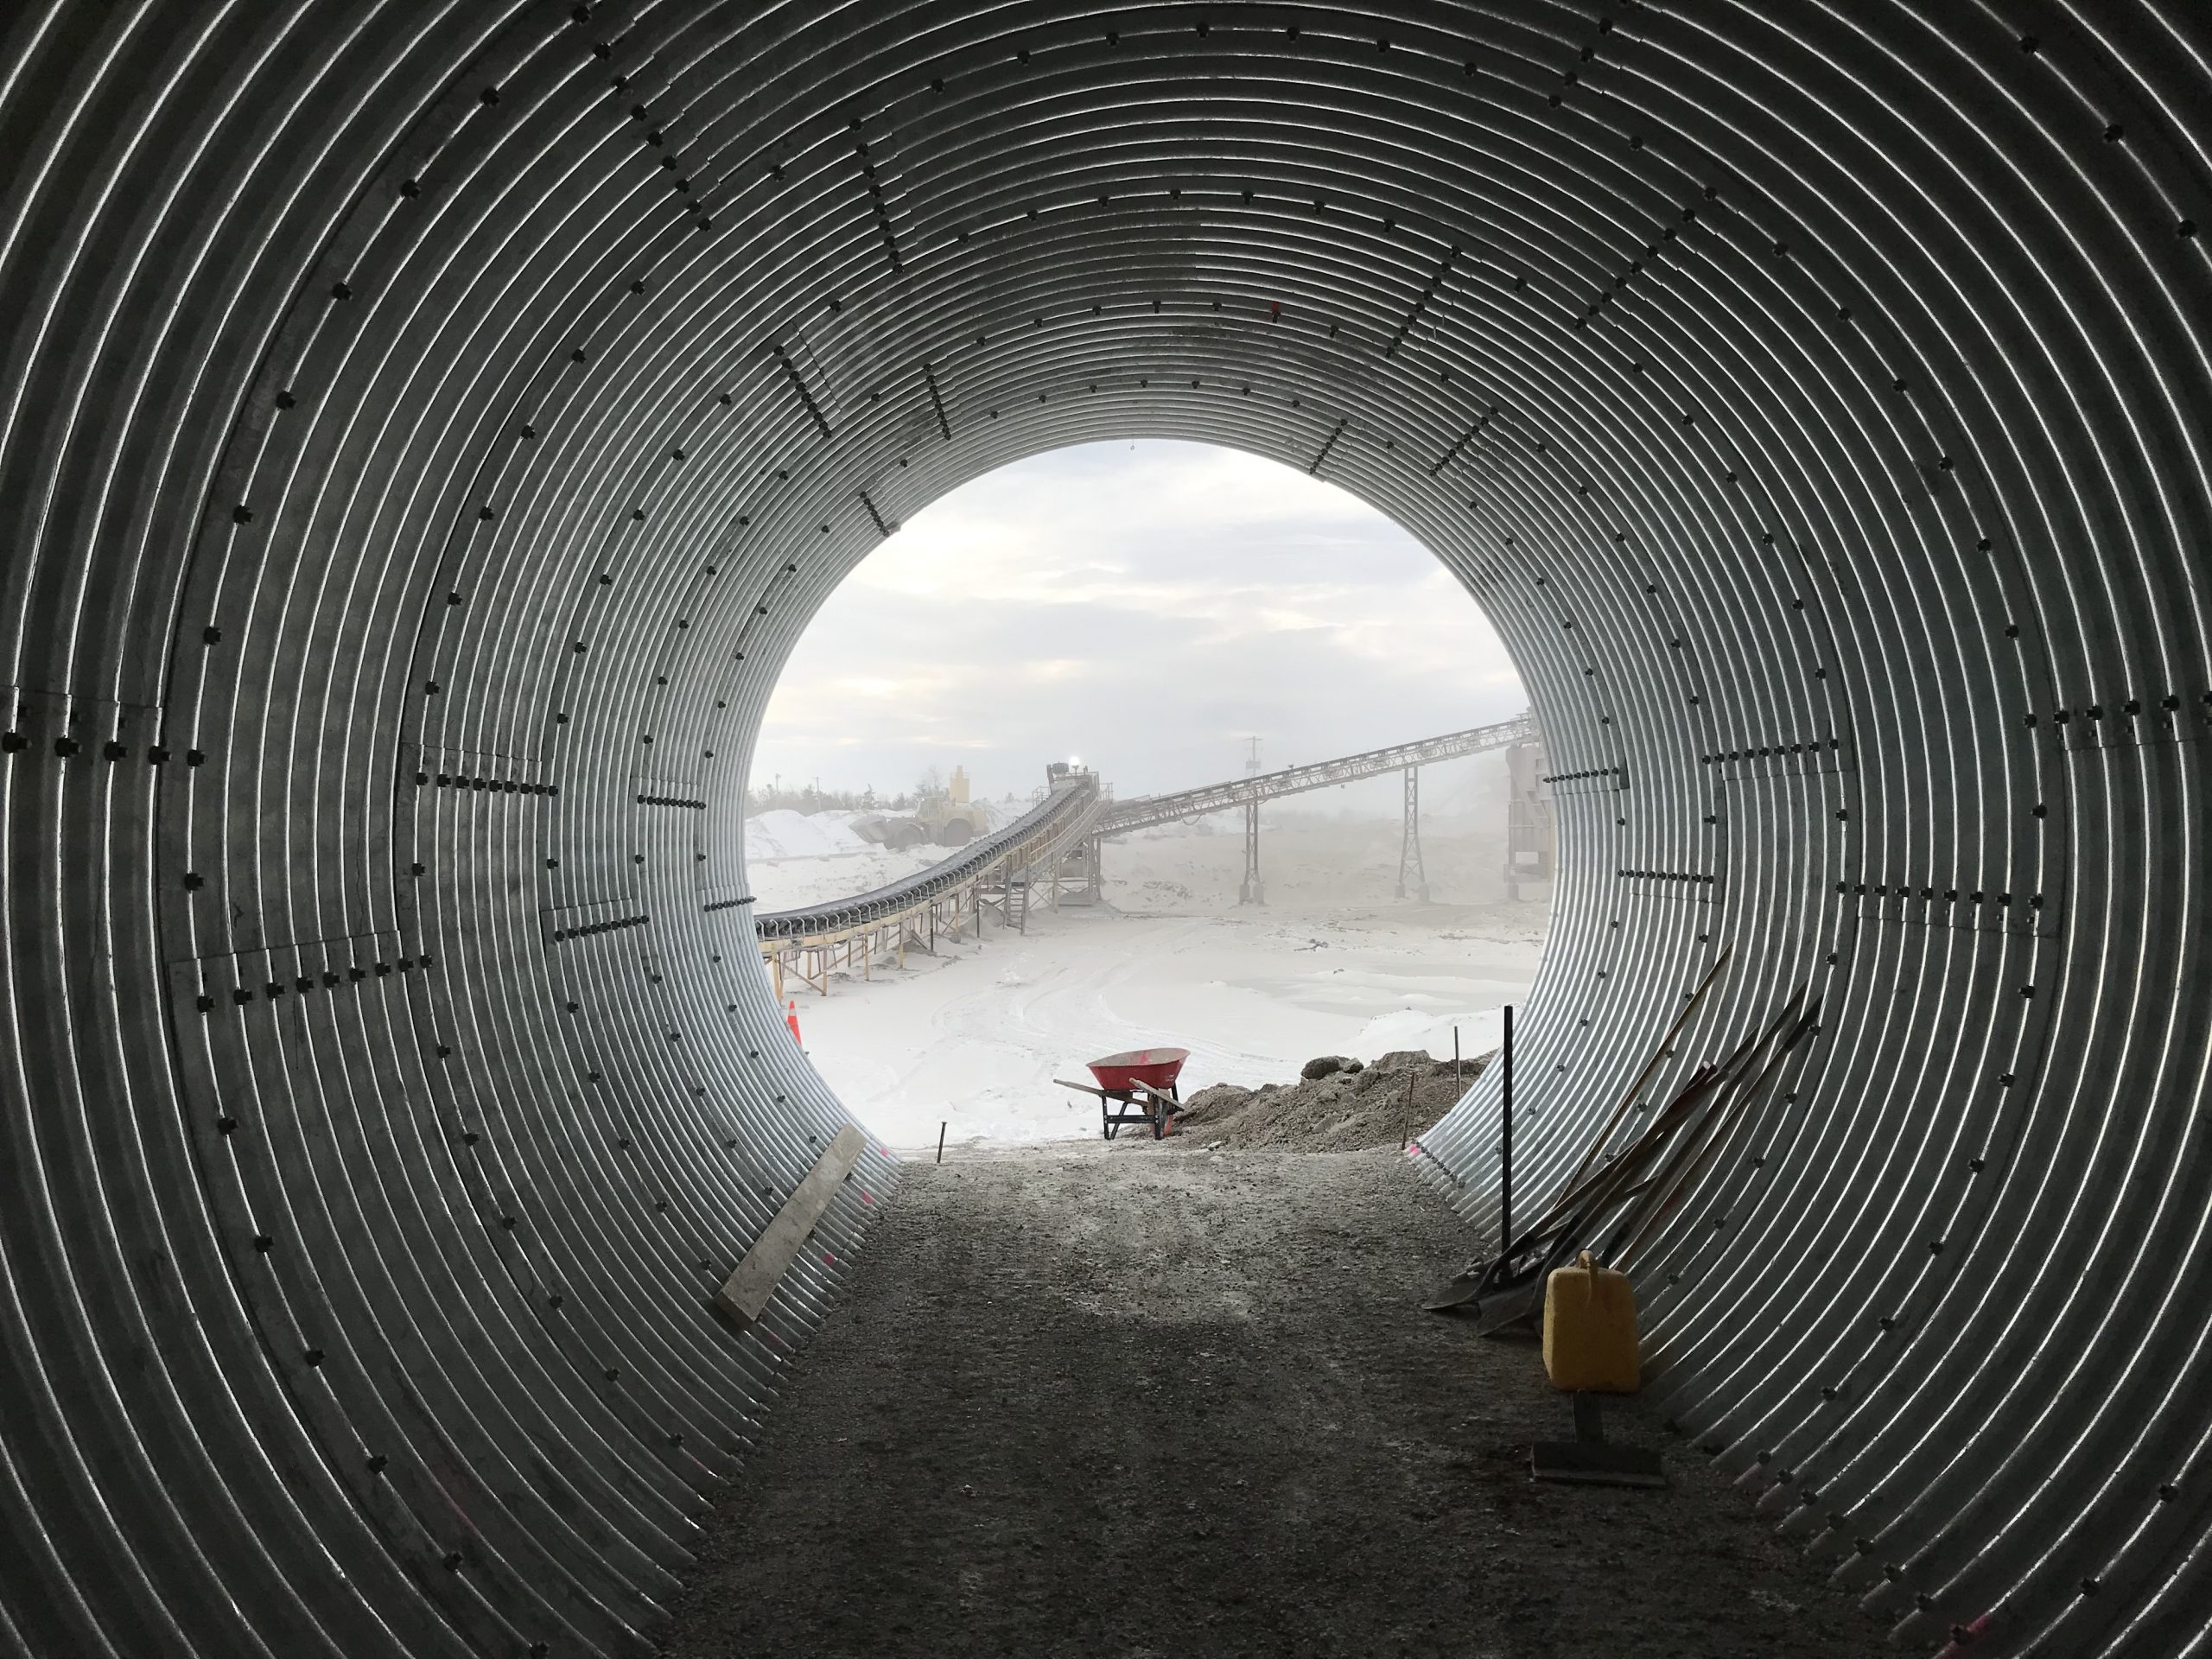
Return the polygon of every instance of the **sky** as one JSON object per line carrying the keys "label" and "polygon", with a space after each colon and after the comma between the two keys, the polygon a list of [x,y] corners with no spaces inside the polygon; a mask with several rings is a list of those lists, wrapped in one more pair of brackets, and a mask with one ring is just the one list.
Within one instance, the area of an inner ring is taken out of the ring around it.
{"label": "sky", "polygon": [[[891,794],[911,788],[925,768],[964,766],[978,794],[1028,796],[1052,759],[1080,759],[1126,798],[1240,776],[1255,734],[1263,770],[1318,760],[1510,717],[1527,704],[1518,677],[1483,613],[1428,550],[1390,520],[1337,487],[1255,455],[1192,442],[1119,440],[1047,452],[970,481],[909,518],[830,595],[788,661],[763,723],[753,778]],[[1396,810],[1393,778],[1330,796],[1349,810]]]}

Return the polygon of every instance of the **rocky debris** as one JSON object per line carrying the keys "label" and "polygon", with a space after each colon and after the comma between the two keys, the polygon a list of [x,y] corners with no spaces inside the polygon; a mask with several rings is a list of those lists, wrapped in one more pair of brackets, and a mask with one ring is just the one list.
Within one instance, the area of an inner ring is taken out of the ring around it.
{"label": "rocky debris", "polygon": [[1395,1051],[1368,1065],[1340,1056],[1320,1056],[1301,1069],[1301,1080],[1294,1085],[1267,1084],[1255,1090],[1224,1083],[1197,1091],[1185,1101],[1176,1120],[1178,1135],[1190,1146],[1311,1151],[1345,1151],[1399,1144],[1410,1128],[1416,1133],[1437,1121],[1456,1103],[1465,1084],[1481,1073],[1490,1056],[1467,1058],[1454,1080],[1454,1064],[1417,1051]]}
{"label": "rocky debris", "polygon": [[1341,1072],[1357,1072],[1363,1069],[1363,1063],[1354,1058],[1339,1055],[1325,1055],[1309,1060],[1300,1071],[1301,1078],[1307,1081],[1315,1081]]}

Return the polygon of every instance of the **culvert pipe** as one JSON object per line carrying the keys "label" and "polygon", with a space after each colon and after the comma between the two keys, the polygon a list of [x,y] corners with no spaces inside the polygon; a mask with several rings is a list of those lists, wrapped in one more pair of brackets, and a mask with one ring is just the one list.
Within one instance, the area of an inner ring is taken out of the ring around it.
{"label": "culvert pipe", "polygon": [[[1532,1193],[1560,1177],[1719,950],[1732,964],[1681,1045],[1685,1066],[1808,986],[1820,1027],[1642,1268],[1653,1355],[1673,1417],[1911,1651],[2170,1656],[2207,1644],[2212,1362],[2206,1351],[2207,812],[2208,23],[2186,0],[1670,3],[626,4],[32,1],[8,17],[0,93],[0,652],[6,658],[0,1284],[0,1651],[44,1656],[643,1654],[710,1500],[741,1503],[746,1446],[896,1172],[875,1148],[759,1325],[731,1330],[708,1297],[845,1117],[790,1044],[756,964],[739,831],[748,750],[779,666],[826,593],[898,523],[966,479],[1055,445],[1143,434],[1236,445],[1342,485],[1421,536],[1497,624],[1548,731],[1563,848],[1552,943],[1523,1015],[1516,1174]],[[1480,1219],[1496,1157],[1482,1090],[1423,1138],[1422,1169]]]}

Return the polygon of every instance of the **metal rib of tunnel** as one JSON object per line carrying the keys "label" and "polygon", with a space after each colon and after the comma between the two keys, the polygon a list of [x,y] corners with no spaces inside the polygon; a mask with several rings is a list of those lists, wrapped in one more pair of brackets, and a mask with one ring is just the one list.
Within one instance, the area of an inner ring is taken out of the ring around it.
{"label": "metal rib of tunnel", "polygon": [[[1684,1067],[1808,985],[1820,1028],[1638,1267],[1656,1380],[1675,1418],[1908,1649],[2070,1655],[2202,1651],[2212,1596],[2204,1119],[2207,643],[2209,26],[2191,0],[1371,3],[507,3],[32,0],[3,25],[0,647],[5,657],[5,1114],[0,1128],[0,1652],[46,1656],[642,1654],[710,1500],[745,1503],[740,1465],[791,1348],[819,1318],[895,1168],[874,1147],[756,1325],[722,1324],[709,1297],[845,1118],[785,1038],[758,969],[739,835],[748,748],[779,664],[823,596],[899,521],[963,480],[1052,445],[1148,434],[1239,445],[1345,486],[1421,536],[1494,619],[1529,683],[1556,774],[1564,858],[1551,947],[1522,1021],[1523,1183],[1558,1179],[1719,951],[1732,958],[1673,1062]],[[1480,1090],[1425,1138],[1421,1168],[1484,1220],[1493,1101]]]}

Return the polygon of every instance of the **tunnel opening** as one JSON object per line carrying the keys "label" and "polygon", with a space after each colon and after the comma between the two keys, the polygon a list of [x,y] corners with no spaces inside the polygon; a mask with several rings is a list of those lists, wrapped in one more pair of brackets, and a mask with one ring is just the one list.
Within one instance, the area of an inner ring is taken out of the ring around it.
{"label": "tunnel opening", "polygon": [[[1501,1006],[1525,994],[1543,934],[1552,863],[1541,741],[1503,646],[1435,556],[1381,515],[1327,483],[1230,449],[1130,440],[1046,452],[983,476],[912,516],[824,601],[781,670],[752,765],[747,867],[772,983],[810,1058],[854,1115],[895,1148],[1103,1135],[1111,1108],[1082,1093],[1084,1061],[1130,1048],[1184,1046],[1179,1093],[1294,1084],[1316,1055],[1478,1059],[1497,1046]],[[1077,749],[1098,799],[1043,850],[961,852],[1037,810],[1048,798],[1046,759]],[[1400,1139],[1403,1113],[1363,1132]],[[1312,1130],[1333,1141],[1363,1133],[1348,1122]],[[1420,1128],[1449,1106],[1439,1088]]]}
{"label": "tunnel opening", "polygon": [[[2208,658],[2205,21],[2166,0],[2024,8],[1297,7],[519,7],[109,8],[57,0],[7,34],[0,591],[7,854],[0,1516],[11,1546],[0,1643],[32,1652],[638,1653],[798,1345],[836,1294],[897,1166],[868,1147],[759,1321],[732,1330],[710,1296],[847,1124],[766,995],[734,825],[774,666],[853,562],[921,505],[1021,454],[1128,431],[1233,445],[1342,484],[1430,545],[1494,620],[1525,677],[1551,749],[1563,855],[1553,938],[1528,1007],[1531,1179],[1557,1179],[1724,950],[1731,965],[1677,1057],[1762,1020],[1782,985],[1819,998],[1819,1019],[1743,1160],[1711,1173],[1647,1283],[1652,1381],[1681,1427],[1910,1647],[2100,1655],[2183,1649],[2205,1630],[2202,1079],[2212,1037],[2202,944]],[[1493,1098],[1482,1088],[1423,1141],[1422,1170],[1477,1224],[1489,1222]]]}

